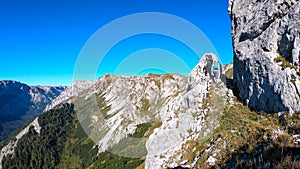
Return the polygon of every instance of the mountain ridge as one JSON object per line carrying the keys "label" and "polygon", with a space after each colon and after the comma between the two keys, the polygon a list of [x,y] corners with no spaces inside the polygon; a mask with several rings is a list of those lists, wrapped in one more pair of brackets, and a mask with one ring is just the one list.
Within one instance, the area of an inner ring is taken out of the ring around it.
{"label": "mountain ridge", "polygon": [[29,86],[26,84],[17,81],[9,80],[2,80],[0,83],[0,107],[1,137],[0,141],[3,141],[7,136],[20,127],[31,121],[41,113],[46,105],[49,103],[62,92],[66,88],[63,86],[57,86],[53,87],[49,86]]}
{"label": "mountain ridge", "polygon": [[[210,133],[209,129],[205,130],[202,134],[197,133],[206,127],[208,128],[216,124],[206,124],[205,118],[208,114],[209,108],[202,108],[209,86],[208,83],[214,83],[210,79],[211,74],[205,74],[204,67],[215,55],[210,54],[205,55],[189,76],[185,77],[177,74],[166,74],[162,75],[150,74],[142,76],[122,76],[106,75],[99,78],[96,82],[86,81],[76,81],[70,86],[45,109],[46,113],[65,103],[74,104],[74,109],[83,129],[98,148],[98,156],[109,151],[120,156],[135,158],[146,156],[147,153],[145,167],[152,168],[162,167],[166,165],[175,167],[181,165],[183,159],[177,159],[172,157],[175,152],[180,151],[184,143],[206,136]],[[164,133],[169,133],[172,131],[174,138],[180,138],[172,144],[163,144],[160,148],[155,146],[161,146],[152,141],[166,139],[165,143],[172,141],[168,137],[164,137]],[[147,132],[136,138],[135,134],[142,126],[149,126],[142,130]],[[8,145],[5,149],[14,149],[20,144],[16,141]],[[5,159],[14,151],[4,151],[2,148],[2,158]],[[157,158],[157,154],[162,153],[163,150],[165,158]],[[131,149],[122,146],[125,142]],[[193,164],[189,163],[184,166],[190,166]],[[166,159],[170,163],[163,163]],[[38,117],[35,121],[41,121]],[[40,131],[44,131],[43,126]],[[146,154],[144,150],[149,150]],[[26,129],[24,133],[29,132]],[[219,84],[223,83],[220,80]],[[186,123],[190,121],[193,123]],[[23,138],[16,138],[18,140]],[[210,117],[212,121],[213,117]]]}
{"label": "mountain ridge", "polygon": [[[43,113],[17,135],[11,138],[0,151],[0,168],[102,168],[212,168],[253,167],[292,166],[300,166],[296,156],[299,151],[297,141],[293,137],[299,130],[300,118],[295,115],[291,118],[287,118],[285,123],[280,122],[277,115],[264,114],[260,112],[254,112],[242,105],[234,95],[232,90],[227,88],[221,79],[211,79],[209,75],[205,75],[205,59],[202,59],[188,78],[177,75],[148,75],[141,77],[119,77],[112,75],[103,76],[90,87],[80,92],[73,92],[77,97],[69,95],[69,101],[64,101],[60,104]],[[226,75],[232,73],[233,65],[226,65],[223,70]],[[157,100],[155,96],[163,97]]]}

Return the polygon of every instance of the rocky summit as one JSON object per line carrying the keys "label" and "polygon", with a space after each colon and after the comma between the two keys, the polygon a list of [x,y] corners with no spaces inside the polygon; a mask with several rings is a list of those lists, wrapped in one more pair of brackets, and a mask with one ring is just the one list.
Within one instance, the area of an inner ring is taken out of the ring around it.
{"label": "rocky summit", "polygon": [[229,14],[232,21],[232,32],[234,52],[234,80],[239,91],[239,95],[243,102],[252,109],[260,111],[273,112],[289,111],[291,115],[296,112],[300,112],[300,59],[300,1],[296,0],[230,0],[229,5]]}

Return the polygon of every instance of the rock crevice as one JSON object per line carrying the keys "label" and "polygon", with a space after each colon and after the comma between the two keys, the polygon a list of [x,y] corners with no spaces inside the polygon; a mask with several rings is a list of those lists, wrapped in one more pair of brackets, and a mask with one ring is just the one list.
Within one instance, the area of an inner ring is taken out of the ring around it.
{"label": "rock crevice", "polygon": [[298,18],[300,18],[300,1],[296,0],[280,0],[260,1],[254,0],[250,1],[242,0],[230,0],[229,5],[229,12],[232,22],[232,33],[234,52],[234,80],[239,90],[239,95],[246,105],[253,109],[260,111],[272,112],[289,111],[291,114],[295,112],[300,112],[300,104],[299,106],[300,97],[298,93],[300,80],[300,69],[299,64],[300,52],[300,45],[299,41],[300,35],[300,24]]}

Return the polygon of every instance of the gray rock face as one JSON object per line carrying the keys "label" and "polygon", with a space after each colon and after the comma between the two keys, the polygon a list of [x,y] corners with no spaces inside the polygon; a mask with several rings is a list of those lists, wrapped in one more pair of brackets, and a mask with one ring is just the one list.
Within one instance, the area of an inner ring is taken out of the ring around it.
{"label": "gray rock face", "polygon": [[51,109],[60,104],[69,100],[73,97],[77,97],[81,92],[88,88],[92,86],[95,82],[91,81],[80,80],[78,81],[74,81],[69,87],[65,88],[65,90],[61,92],[62,93],[52,100],[51,103],[47,104],[44,111],[47,111]]}
{"label": "gray rock face", "polygon": [[291,113],[300,112],[300,72],[299,63],[300,55],[300,1],[296,0],[230,0],[229,5],[229,12],[232,22],[232,30],[234,53],[234,79],[240,92],[239,94],[244,103],[253,109],[269,112],[289,111]]}
{"label": "gray rock face", "polygon": [[[149,169],[166,168],[192,168],[197,161],[197,158],[192,160],[187,158],[184,154],[188,151],[191,142],[198,142],[204,138],[209,136],[211,130],[216,126],[217,126],[224,106],[224,103],[225,87],[219,78],[221,71],[221,66],[216,55],[212,54],[205,54],[201,60],[188,76],[187,89],[171,99],[163,106],[159,109],[159,115],[162,122],[162,126],[155,129],[153,133],[146,142],[146,146],[148,153],[146,157],[146,161],[145,168]],[[218,93],[220,102],[218,103],[220,104],[212,103],[211,107],[206,106],[208,102],[207,95],[212,98],[213,92]],[[196,154],[200,152],[193,150]]]}

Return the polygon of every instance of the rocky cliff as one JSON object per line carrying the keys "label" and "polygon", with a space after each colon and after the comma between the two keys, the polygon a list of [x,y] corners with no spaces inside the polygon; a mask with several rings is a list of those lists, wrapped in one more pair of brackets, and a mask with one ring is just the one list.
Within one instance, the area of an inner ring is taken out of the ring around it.
{"label": "rocky cliff", "polygon": [[273,112],[289,111],[291,115],[295,112],[300,112],[300,61],[300,1],[296,0],[230,0],[229,5],[229,12],[232,23],[232,30],[234,53],[234,80],[239,91],[239,95],[245,104],[252,109],[260,111]]}
{"label": "rocky cliff", "polygon": [[92,86],[95,82],[86,80],[79,80],[72,83],[72,84],[60,93],[60,95],[54,99],[46,106],[45,111],[47,111],[53,108],[61,103],[69,101],[72,97],[76,97],[83,91],[88,88]]}

